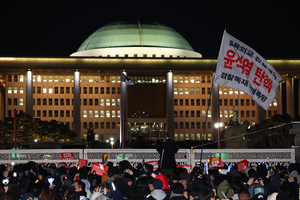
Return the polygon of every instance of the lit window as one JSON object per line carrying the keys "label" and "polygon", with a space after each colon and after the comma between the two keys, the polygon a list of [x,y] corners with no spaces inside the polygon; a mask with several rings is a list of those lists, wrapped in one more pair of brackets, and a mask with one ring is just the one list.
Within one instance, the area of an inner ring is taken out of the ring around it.
{"label": "lit window", "polygon": [[23,94],[24,93],[24,89],[21,85],[20,90],[20,94]]}
{"label": "lit window", "polygon": [[43,75],[43,82],[47,82],[47,76],[45,75]]}
{"label": "lit window", "polygon": [[95,83],[98,83],[98,76],[95,76]]}
{"label": "lit window", "polygon": [[112,99],[112,106],[116,106],[116,100],[114,99]]}
{"label": "lit window", "polygon": [[228,111],[226,110],[224,110],[224,117],[227,118],[228,118]]}
{"label": "lit window", "polygon": [[58,82],[58,75],[55,75],[54,78],[54,82]]}
{"label": "lit window", "polygon": [[14,87],[14,94],[17,94],[18,92],[18,87]]}
{"label": "lit window", "polygon": [[51,75],[49,75],[49,81],[48,79],[49,82],[53,82],[53,76]]}
{"label": "lit window", "polygon": [[110,110],[106,110],[106,118],[109,118],[110,116]]}
{"label": "lit window", "polygon": [[233,116],[233,112],[234,111],[230,110],[229,115],[229,117],[232,117]]}
{"label": "lit window", "polygon": [[189,93],[189,88],[186,87],[185,90],[185,94],[188,95]]}
{"label": "lit window", "polygon": [[196,83],[200,83],[200,77],[198,76],[196,76]]}
{"label": "lit window", "polygon": [[83,117],[86,118],[87,116],[87,111],[85,110],[83,110]]}
{"label": "lit window", "polygon": [[64,82],[64,76],[62,74],[60,77],[60,82]]}
{"label": "lit window", "polygon": [[91,109],[89,112],[89,117],[92,118],[93,116],[93,111]]}
{"label": "lit window", "polygon": [[211,118],[211,112],[212,111],[208,110],[208,118]]}
{"label": "lit window", "polygon": [[112,83],[116,83],[116,79],[115,76],[112,76]]}
{"label": "lit window", "polygon": [[190,78],[190,82],[193,83],[194,83],[194,76],[191,76]]}
{"label": "lit window", "polygon": [[196,94],[200,94],[200,88],[198,87],[196,87]]}
{"label": "lit window", "polygon": [[222,117],[222,111],[221,110],[219,111],[220,117]]}
{"label": "lit window", "polygon": [[47,94],[47,87],[43,87],[43,94]]}
{"label": "lit window", "polygon": [[244,92],[240,91],[240,94],[244,94]]}
{"label": "lit window", "polygon": [[35,75],[33,75],[33,82],[35,82]]}
{"label": "lit window", "polygon": [[238,90],[235,89],[235,94],[238,95]]}
{"label": "lit window", "polygon": [[189,134],[187,132],[185,135],[185,140],[189,140]]}
{"label": "lit window", "polygon": [[191,94],[194,94],[194,87],[189,88],[191,89]]}
{"label": "lit window", "polygon": [[251,122],[251,125],[254,126],[255,126],[255,122]]}
{"label": "lit window", "polygon": [[66,76],[66,82],[70,82],[70,76]]}
{"label": "lit window", "polygon": [[105,99],[100,99],[100,106],[104,106],[105,105],[104,100]]}
{"label": "lit window", "polygon": [[101,110],[100,113],[100,117],[103,118],[104,118],[104,110]]}
{"label": "lit window", "polygon": [[183,83],[183,77],[181,76],[179,76],[179,83]]}
{"label": "lit window", "polygon": [[189,77],[187,76],[185,76],[185,83],[188,83],[189,81]]}
{"label": "lit window", "polygon": [[53,92],[53,87],[49,87],[49,91],[48,89],[49,94],[52,94]]}
{"label": "lit window", "polygon": [[23,104],[23,98],[20,98],[19,101],[19,105],[22,106]]}
{"label": "lit window", "polygon": [[277,100],[275,98],[273,101],[273,106],[277,106]]}
{"label": "lit window", "polygon": [[116,116],[116,111],[114,110],[112,110],[112,117],[115,118]]}
{"label": "lit window", "polygon": [[118,110],[117,113],[118,118],[120,118],[120,110]]}
{"label": "lit window", "polygon": [[106,83],[110,83],[110,76],[106,76]]}
{"label": "lit window", "polygon": [[110,99],[106,99],[106,106],[110,106]]}
{"label": "lit window", "polygon": [[184,140],[183,135],[184,134],[180,134],[180,141],[183,141]]}
{"label": "lit window", "polygon": [[224,88],[224,95],[227,95],[228,91],[227,93],[228,89],[229,88]]}
{"label": "lit window", "polygon": [[174,87],[174,95],[177,95],[178,93],[178,88],[176,87]]}
{"label": "lit window", "polygon": [[222,95],[222,89],[223,88],[219,87],[219,95]]}
{"label": "lit window", "polygon": [[12,94],[12,87],[10,85],[8,88],[8,94]]}
{"label": "lit window", "polygon": [[177,76],[172,77],[174,78],[174,83],[177,83],[178,81]]}
{"label": "lit window", "polygon": [[118,99],[117,102],[118,102],[118,106],[120,106],[120,99]]}
{"label": "lit window", "polygon": [[99,116],[99,111],[97,110],[95,110],[95,118],[98,118]]}
{"label": "lit window", "polygon": [[179,89],[179,95],[183,95],[183,88],[181,86]]}
{"label": "lit window", "polygon": [[19,80],[19,82],[24,82],[24,75],[20,75]]}
{"label": "lit window", "polygon": [[93,76],[89,76],[89,82],[92,83],[93,81]]}
{"label": "lit window", "polygon": [[229,88],[229,95],[232,95],[233,93],[233,88]]}
{"label": "lit window", "polygon": [[118,81],[116,82],[120,83],[120,77],[119,75],[117,79]]}
{"label": "lit window", "polygon": [[208,136],[207,140],[211,140],[211,134],[208,134]]}
{"label": "lit window", "polygon": [[198,133],[196,134],[197,140],[201,140],[201,136],[200,133]]}
{"label": "lit window", "polygon": [[41,82],[41,75],[37,75],[37,82]]}
{"label": "lit window", "polygon": [[204,111],[206,110],[202,110],[202,117],[205,117],[206,112]]}

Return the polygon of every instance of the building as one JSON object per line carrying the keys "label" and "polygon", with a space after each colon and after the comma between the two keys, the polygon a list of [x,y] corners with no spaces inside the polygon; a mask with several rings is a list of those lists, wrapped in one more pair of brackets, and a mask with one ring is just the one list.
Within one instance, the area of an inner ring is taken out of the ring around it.
{"label": "building", "polygon": [[[54,119],[69,126],[78,134],[78,141],[86,138],[87,128],[94,127],[95,140],[105,141],[111,138],[120,139],[120,135],[125,129],[126,135],[126,140],[136,139],[139,135],[143,136],[148,140],[155,140],[165,137],[166,130],[170,132],[175,140],[201,140],[204,132],[204,125],[207,117],[207,127],[204,138],[208,140],[217,140],[217,130],[213,125],[218,122],[218,110],[220,110],[220,122],[226,123],[232,114],[233,105],[239,111],[240,121],[248,120],[253,125],[271,117],[275,114],[289,114],[293,117],[299,116],[299,72],[300,60],[267,60],[284,78],[279,88],[272,104],[266,112],[257,105],[250,96],[234,89],[227,87],[215,85],[212,90],[212,81],[217,59],[202,59],[202,55],[194,51],[187,41],[178,33],[168,26],[154,22],[124,21],[109,24],[94,32],[90,37],[86,39],[76,52],[63,58],[43,57],[0,57],[1,88],[0,104],[1,108],[0,119],[12,116],[15,108],[18,113],[22,111],[36,118],[47,120]],[[136,84],[128,87],[120,78],[122,71]],[[212,91],[212,105],[207,109]]]}

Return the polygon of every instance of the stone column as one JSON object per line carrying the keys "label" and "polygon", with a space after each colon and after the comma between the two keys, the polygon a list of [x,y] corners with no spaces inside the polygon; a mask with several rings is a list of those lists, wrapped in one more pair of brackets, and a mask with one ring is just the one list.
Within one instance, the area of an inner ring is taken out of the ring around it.
{"label": "stone column", "polygon": [[293,118],[295,117],[294,112],[295,114],[294,109],[294,78],[287,77],[286,80],[286,104],[287,114],[291,115],[289,116]]}
{"label": "stone column", "polygon": [[170,137],[173,139],[174,139],[174,99],[173,78],[173,74],[171,71],[167,73],[166,84],[166,113],[167,123],[166,132],[168,132]]}
{"label": "stone column", "polygon": [[[125,81],[124,79],[123,81],[122,73],[124,73],[127,77],[127,73],[121,71],[120,76],[121,76],[121,80],[120,87],[121,88],[120,95],[120,114],[120,147],[122,147],[122,142],[127,140],[127,134],[128,121],[127,116],[128,116],[127,95],[127,85]],[[123,137],[123,130],[125,133],[125,137]],[[125,110],[125,116],[124,113],[124,108]]]}
{"label": "stone column", "polygon": [[76,69],[74,73],[74,94],[73,99],[74,97],[73,104],[73,111],[74,109],[73,116],[73,130],[77,135],[75,139],[76,142],[80,142],[81,138],[81,113],[80,96],[80,73],[78,69]]}
{"label": "stone column", "polygon": [[33,117],[33,74],[31,70],[29,69],[28,68],[26,75],[26,114],[31,115],[29,116]]}

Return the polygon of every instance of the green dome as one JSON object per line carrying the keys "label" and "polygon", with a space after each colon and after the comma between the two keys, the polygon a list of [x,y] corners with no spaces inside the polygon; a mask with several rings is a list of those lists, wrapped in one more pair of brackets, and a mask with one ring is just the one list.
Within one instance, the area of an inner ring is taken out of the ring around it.
{"label": "green dome", "polygon": [[138,21],[126,21],[111,23],[104,26],[96,31],[87,38],[79,48],[77,52],[96,49],[106,48],[129,47],[157,47],[179,49],[193,51],[192,47],[189,44],[180,34],[170,27],[160,23],[154,22],[142,22]]}

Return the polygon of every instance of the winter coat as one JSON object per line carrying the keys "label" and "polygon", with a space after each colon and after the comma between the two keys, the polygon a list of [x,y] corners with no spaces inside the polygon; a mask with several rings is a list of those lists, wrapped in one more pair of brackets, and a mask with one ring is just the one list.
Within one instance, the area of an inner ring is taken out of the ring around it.
{"label": "winter coat", "polygon": [[176,164],[175,155],[179,149],[177,145],[174,140],[168,139],[164,142],[159,142],[158,141],[156,150],[160,155],[159,165],[161,163],[161,159],[162,161],[161,168],[169,169],[176,168]]}

